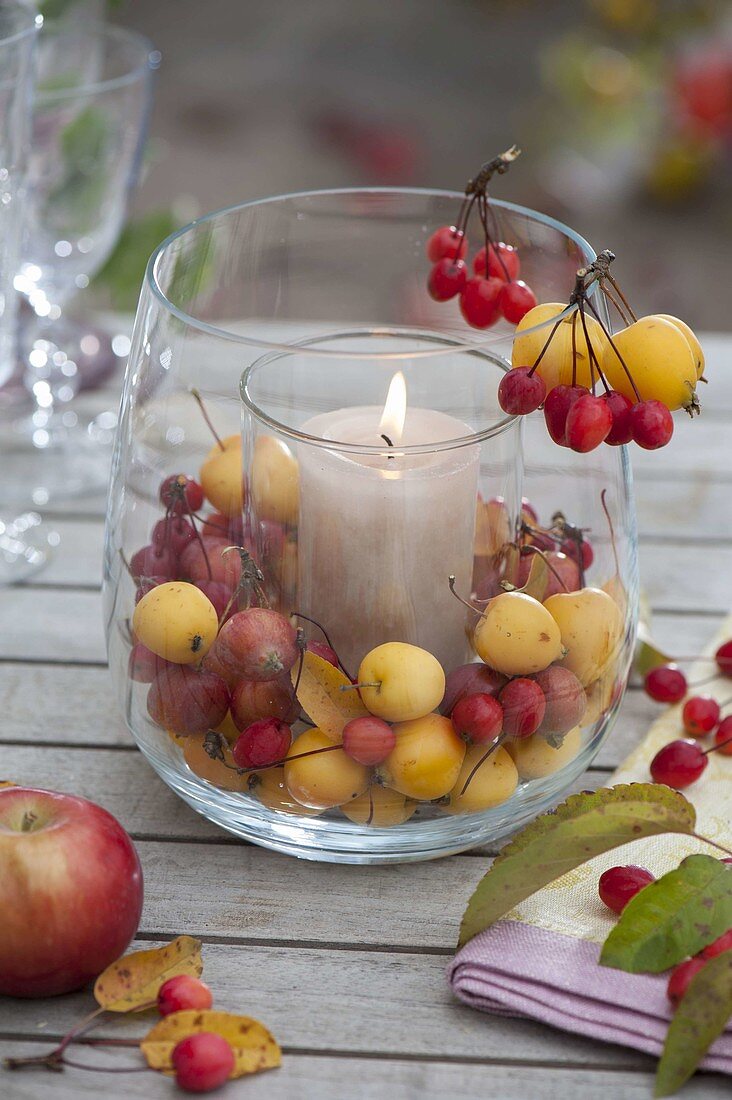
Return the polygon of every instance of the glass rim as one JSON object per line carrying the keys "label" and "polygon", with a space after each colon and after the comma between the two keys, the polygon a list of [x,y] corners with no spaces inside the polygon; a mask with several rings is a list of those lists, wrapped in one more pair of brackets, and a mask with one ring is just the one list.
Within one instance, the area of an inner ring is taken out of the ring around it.
{"label": "glass rim", "polygon": [[52,35],[59,39],[100,38],[112,41],[125,41],[134,47],[141,56],[140,60],[119,76],[96,80],[69,88],[45,91],[41,88],[36,91],[35,100],[44,106],[69,99],[81,98],[111,91],[134,83],[140,78],[147,75],[158,67],[161,59],[160,53],[146,36],[137,31],[111,24],[103,24],[82,35],[63,24],[45,22],[44,37]]}
{"label": "glass rim", "polygon": [[5,37],[0,37],[0,51],[4,47],[12,45],[36,34],[44,26],[44,18],[42,14],[33,12],[26,4],[20,3],[20,0],[14,0],[11,8],[17,28]]}
{"label": "glass rim", "polygon": [[[300,345],[243,335],[211,324],[196,317],[174,304],[164,291],[158,279],[158,265],[166,251],[178,240],[200,226],[205,226],[218,218],[256,207],[294,200],[327,197],[353,197],[367,195],[382,195],[442,198],[460,201],[465,197],[463,192],[442,189],[388,186],[317,189],[281,194],[234,204],[207,213],[176,230],[160,242],[149,258],[143,282],[165,310],[187,326],[207,335],[264,351],[287,352]],[[491,198],[492,205],[554,229],[578,246],[584,255],[583,266],[587,266],[596,259],[596,252],[583,236],[555,218],[516,203]],[[406,357],[431,357],[445,354],[446,349],[415,349],[409,352],[357,353],[346,354],[322,349],[302,347],[302,353],[314,356],[334,356],[383,360]],[[451,350],[481,350],[513,338],[513,334],[493,334],[483,340],[475,339],[460,341]],[[550,325],[574,312],[577,305],[568,304],[560,313],[537,325],[523,330],[523,334],[546,331]],[[416,339],[422,338],[420,329],[400,325],[400,332],[412,332]],[[597,283],[589,288],[588,297],[596,293]],[[323,334],[322,339],[339,333]]]}
{"label": "glass rim", "polygon": [[[340,453],[389,458],[407,457],[459,450],[465,447],[474,446],[502,434],[520,419],[517,415],[506,414],[494,424],[479,431],[445,440],[409,445],[360,444],[317,436],[286,425],[262,409],[249,392],[248,385],[255,371],[261,370],[276,359],[308,350],[307,345],[311,340],[362,337],[370,334],[368,330],[356,330],[349,332],[333,333],[305,339],[299,343],[288,345],[285,351],[269,351],[243,370],[240,382],[240,400],[256,419],[290,441]],[[490,359],[504,374],[511,366],[497,353],[472,345],[465,347],[460,341],[454,340],[452,346],[443,346],[452,339],[444,334],[424,332],[421,339],[442,344],[437,354],[462,353]],[[359,352],[358,358],[379,359],[378,352],[371,356]],[[398,353],[400,358],[415,358],[409,353]],[[382,335],[388,330],[380,329],[378,334]],[[338,355],[336,351],[328,355]]]}

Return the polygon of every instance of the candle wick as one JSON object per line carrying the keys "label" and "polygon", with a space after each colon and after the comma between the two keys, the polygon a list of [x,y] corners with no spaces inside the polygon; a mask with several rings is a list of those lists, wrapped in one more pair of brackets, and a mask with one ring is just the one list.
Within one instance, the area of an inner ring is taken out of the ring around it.
{"label": "candle wick", "polygon": [[[390,448],[394,447],[392,440],[385,434],[381,432],[381,438],[384,439],[387,444]],[[393,460],[395,456],[389,455],[387,460]]]}

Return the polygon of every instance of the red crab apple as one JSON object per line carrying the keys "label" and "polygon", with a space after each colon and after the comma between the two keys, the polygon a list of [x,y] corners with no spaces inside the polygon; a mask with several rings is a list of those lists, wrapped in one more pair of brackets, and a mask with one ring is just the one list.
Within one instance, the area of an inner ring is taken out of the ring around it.
{"label": "red crab apple", "polygon": [[0,791],[0,994],[22,997],[46,997],[80,989],[123,954],[139,925],[143,898],[142,872],[135,848],[125,830],[106,810],[82,798],[38,789],[7,787]]}

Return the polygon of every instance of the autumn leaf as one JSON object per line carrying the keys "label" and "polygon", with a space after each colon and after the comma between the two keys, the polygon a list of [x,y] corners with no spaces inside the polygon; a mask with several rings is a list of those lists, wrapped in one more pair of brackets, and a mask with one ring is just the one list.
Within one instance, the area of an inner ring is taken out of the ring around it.
{"label": "autumn leaf", "polygon": [[659,973],[696,954],[732,926],[732,873],[722,861],[709,855],[699,854],[686,857],[678,867],[643,889],[624,908],[619,920],[605,941],[599,960],[601,964],[633,973],[646,972]]}
{"label": "autumn leaf", "polygon": [[679,793],[659,784],[632,783],[571,796],[555,810],[540,816],[525,828],[503,849],[477,887],[468,904],[461,925],[459,946],[463,945],[542,887],[596,856],[635,839],[665,833],[692,833],[695,825],[694,807]]}
{"label": "autumn leaf", "polygon": [[213,1032],[223,1037],[232,1048],[235,1058],[235,1066],[231,1076],[236,1078],[279,1066],[281,1061],[281,1052],[278,1044],[269,1031],[259,1022],[252,1018],[214,1010],[205,1011],[187,1010],[174,1013],[157,1022],[139,1046],[150,1068],[172,1074],[172,1053],[176,1045],[186,1036],[199,1032]]}
{"label": "autumn leaf", "polygon": [[655,1097],[664,1097],[675,1093],[692,1075],[715,1039],[721,1034],[732,1016],[732,949],[709,960],[693,978],[679,1004],[668,1030],[663,1052],[657,1068]]}
{"label": "autumn leaf", "polygon": [[126,1012],[140,1009],[154,1003],[161,985],[175,975],[186,974],[198,977],[202,972],[201,941],[184,934],[161,948],[132,952],[108,966],[97,979],[94,988],[94,996],[101,1007],[112,1012]]}
{"label": "autumn leaf", "polygon": [[[329,737],[340,742],[343,728],[350,720],[370,714],[360,698],[359,693],[342,671],[316,654],[305,650],[296,697],[310,719]],[[296,664],[291,673],[293,684],[297,683],[298,669]]]}
{"label": "autumn leaf", "polygon": [[537,553],[532,555],[532,559],[527,579],[523,587],[519,589],[522,593],[531,596],[540,601],[544,598],[547,588],[549,577],[549,567],[546,560],[542,554]]}
{"label": "autumn leaf", "polygon": [[18,785],[13,782],[8,780],[0,780],[0,789],[12,787],[16,787]]}

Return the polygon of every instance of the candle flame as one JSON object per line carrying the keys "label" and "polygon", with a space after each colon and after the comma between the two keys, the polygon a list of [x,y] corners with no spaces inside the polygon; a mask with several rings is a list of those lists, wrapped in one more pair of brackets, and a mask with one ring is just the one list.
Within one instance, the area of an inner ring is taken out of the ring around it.
{"label": "candle flame", "polygon": [[400,371],[394,374],[390,384],[378,430],[388,437],[395,446],[401,442],[406,417],[407,405],[407,398],[406,383],[403,373]]}

